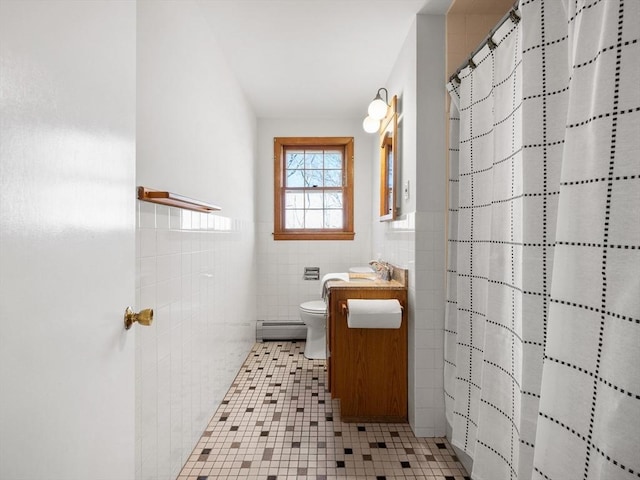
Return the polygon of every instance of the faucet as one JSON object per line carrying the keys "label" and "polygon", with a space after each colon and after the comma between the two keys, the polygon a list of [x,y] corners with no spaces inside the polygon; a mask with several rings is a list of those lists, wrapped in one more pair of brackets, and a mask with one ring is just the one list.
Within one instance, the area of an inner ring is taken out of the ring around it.
{"label": "faucet", "polygon": [[386,281],[390,280],[392,275],[393,267],[386,262],[373,260],[368,263],[370,264],[375,270],[379,278]]}

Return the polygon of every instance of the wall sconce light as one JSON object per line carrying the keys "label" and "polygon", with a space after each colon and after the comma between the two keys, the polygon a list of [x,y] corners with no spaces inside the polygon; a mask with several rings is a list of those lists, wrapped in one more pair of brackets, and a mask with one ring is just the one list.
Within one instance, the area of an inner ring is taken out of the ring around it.
{"label": "wall sconce light", "polygon": [[[368,111],[368,115],[363,122],[363,129],[368,133],[374,133],[379,130],[380,122],[386,115],[388,110],[388,93],[386,88],[380,88],[372,102],[369,104]],[[384,91],[385,99],[383,100],[381,96],[381,91]]]}

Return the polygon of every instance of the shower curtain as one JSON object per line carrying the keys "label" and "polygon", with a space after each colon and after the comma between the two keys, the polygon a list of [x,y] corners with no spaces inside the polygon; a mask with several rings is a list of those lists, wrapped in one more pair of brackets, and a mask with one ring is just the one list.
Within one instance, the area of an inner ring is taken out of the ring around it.
{"label": "shower curtain", "polygon": [[490,40],[447,87],[451,95],[448,259],[445,340],[445,396],[447,419],[452,428],[452,443],[472,457],[474,480],[529,479],[640,479],[640,0],[521,0],[518,12],[495,31]]}

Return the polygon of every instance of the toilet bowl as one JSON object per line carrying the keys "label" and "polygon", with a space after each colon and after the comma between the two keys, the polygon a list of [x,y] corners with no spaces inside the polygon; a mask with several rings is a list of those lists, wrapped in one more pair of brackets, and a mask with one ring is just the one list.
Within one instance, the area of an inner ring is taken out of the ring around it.
{"label": "toilet bowl", "polygon": [[305,344],[304,356],[309,359],[326,359],[326,304],[322,299],[302,303],[299,308],[301,321],[306,324],[307,328],[306,345]]}
{"label": "toilet bowl", "polygon": [[320,295],[323,300],[315,300],[302,303],[299,308],[301,321],[307,326],[307,335],[304,356],[309,359],[326,359],[327,355],[326,348],[326,323],[327,309],[325,301],[327,292],[325,288],[326,283],[331,280],[336,280],[349,281],[349,273],[328,273],[324,275],[320,283]]}

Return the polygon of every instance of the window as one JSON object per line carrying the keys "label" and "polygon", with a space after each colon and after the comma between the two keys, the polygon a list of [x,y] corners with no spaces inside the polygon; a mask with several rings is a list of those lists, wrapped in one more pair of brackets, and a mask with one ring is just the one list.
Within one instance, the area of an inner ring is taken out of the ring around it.
{"label": "window", "polygon": [[354,240],[353,224],[353,160],[354,142],[352,137],[275,137],[274,142],[274,240]]}

